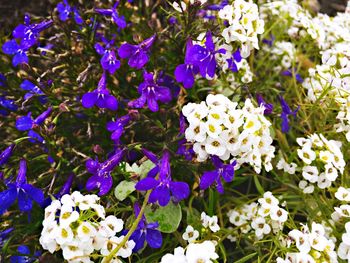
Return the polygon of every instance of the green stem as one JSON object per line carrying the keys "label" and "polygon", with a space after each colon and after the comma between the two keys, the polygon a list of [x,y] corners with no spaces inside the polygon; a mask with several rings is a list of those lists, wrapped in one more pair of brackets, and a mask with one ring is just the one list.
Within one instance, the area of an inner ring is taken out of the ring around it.
{"label": "green stem", "polygon": [[148,202],[150,194],[151,194],[152,190],[150,190],[146,193],[145,198],[143,204],[139,213],[136,219],[132,225],[126,236],[123,238],[122,242],[118,244],[118,245],[109,255],[105,257],[105,262],[108,263],[111,261],[115,254],[119,253],[118,252],[125,244],[136,229],[144,213],[145,208]]}

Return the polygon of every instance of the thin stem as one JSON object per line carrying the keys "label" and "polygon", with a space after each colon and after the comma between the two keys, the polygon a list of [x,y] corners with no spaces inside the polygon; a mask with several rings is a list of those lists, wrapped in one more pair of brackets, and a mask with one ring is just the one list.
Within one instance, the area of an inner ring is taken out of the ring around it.
{"label": "thin stem", "polygon": [[136,229],[144,213],[145,208],[148,202],[150,194],[151,194],[152,190],[148,190],[145,196],[145,198],[143,204],[138,215],[136,219],[132,225],[126,236],[123,238],[122,242],[118,244],[118,245],[109,255],[105,257],[105,262],[108,263],[111,261],[115,254],[119,253],[118,252],[125,244]]}

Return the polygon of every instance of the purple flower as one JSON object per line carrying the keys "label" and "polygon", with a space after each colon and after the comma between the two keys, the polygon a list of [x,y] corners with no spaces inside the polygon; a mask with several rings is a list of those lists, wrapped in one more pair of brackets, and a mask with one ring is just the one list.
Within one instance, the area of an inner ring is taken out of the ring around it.
{"label": "purple flower", "polygon": [[28,48],[32,46],[38,42],[38,38],[40,33],[44,30],[48,28],[53,24],[53,20],[49,20],[43,21],[37,24],[30,24],[30,18],[28,14],[25,15],[24,24],[19,25],[14,29],[12,34],[14,38],[22,39],[21,40],[21,46],[24,46]]}
{"label": "purple flower", "polygon": [[188,144],[187,140],[185,139],[180,139],[178,143],[178,148],[176,153],[179,155],[185,156],[184,157],[187,161],[191,161],[195,156],[195,153],[192,146]]}
{"label": "purple flower", "polygon": [[206,38],[205,47],[202,46],[197,44],[192,46],[189,50],[189,54],[188,55],[190,59],[191,62],[199,67],[200,73],[205,79],[208,75],[208,77],[213,78],[215,74],[216,68],[216,62],[215,55],[218,53],[225,54],[227,50],[223,49],[215,50],[215,45],[213,41],[211,32],[209,30],[206,35]]}
{"label": "purple flower", "polygon": [[179,94],[180,90],[179,84],[178,86],[174,78],[164,73],[166,72],[163,71],[161,71],[158,73],[157,80],[158,85],[163,86],[169,87],[172,93],[172,97],[176,98]]}
{"label": "purple flower", "polygon": [[126,126],[131,120],[131,116],[128,114],[119,118],[115,121],[111,121],[107,123],[107,130],[110,132],[112,132],[111,137],[112,140],[118,142],[119,142],[119,140],[124,131],[124,126]]}
{"label": "purple flower", "polygon": [[216,186],[217,191],[221,194],[224,192],[224,188],[221,181],[221,176],[226,182],[230,182],[233,180],[234,176],[234,168],[236,164],[236,160],[231,164],[224,164],[218,157],[214,156],[212,156],[212,161],[216,168],[215,170],[209,171],[204,172],[204,173],[201,178],[199,186],[201,190],[205,190],[211,186],[211,185],[215,184]]}
{"label": "purple flower", "polygon": [[31,263],[36,261],[41,254],[40,250],[34,253],[34,257],[30,256],[31,254],[29,247],[25,245],[20,245],[17,249],[18,254],[21,254],[19,255],[11,256],[10,259],[10,263]]}
{"label": "purple flower", "polygon": [[184,64],[181,64],[176,67],[174,74],[177,81],[178,82],[183,83],[184,87],[186,88],[190,88],[194,85],[195,79],[194,80],[195,75],[199,73],[199,67],[193,63],[191,59],[192,59],[190,52],[190,51],[193,46],[192,41],[193,40],[189,39],[186,44],[186,51]]}
{"label": "purple flower", "polygon": [[21,212],[28,212],[32,210],[32,202],[34,201],[41,205],[44,199],[44,195],[41,189],[36,188],[30,184],[27,183],[26,176],[26,171],[27,169],[26,162],[23,158],[20,162],[20,165],[17,178],[15,183],[8,183],[7,186],[8,189],[0,193],[0,214],[2,214],[18,199],[18,207]]}
{"label": "purple flower", "polygon": [[207,10],[218,11],[221,9],[225,6],[229,4],[228,0],[222,0],[221,3],[217,4],[213,4],[206,7]]}
{"label": "purple flower", "polygon": [[15,146],[15,144],[12,144],[5,149],[5,150],[0,153],[0,167],[8,162],[8,161],[12,154],[13,150]]}
{"label": "purple flower", "polygon": [[[190,193],[189,187],[187,183],[183,182],[176,182],[172,181],[171,175],[170,164],[170,153],[166,150],[165,150],[162,157],[159,162],[157,159],[155,161],[155,155],[151,153],[152,158],[151,161],[156,164],[159,170],[159,177],[160,178],[156,179],[148,175],[146,178],[140,180],[135,186],[136,190],[141,191],[145,191],[152,190],[149,198],[149,202],[152,203],[158,202],[160,206],[166,206],[169,202],[172,195],[175,202],[178,202],[188,197]],[[155,169],[153,168],[151,171]]]}
{"label": "purple flower", "polygon": [[260,93],[256,93],[258,94],[256,95],[257,101],[259,106],[263,105],[265,109],[264,112],[265,115],[268,115],[272,113],[274,107],[273,104],[267,103],[265,101],[263,97]]}
{"label": "purple flower", "polygon": [[83,107],[88,108],[94,107],[95,103],[97,107],[102,108],[106,108],[110,110],[117,110],[118,106],[118,102],[116,98],[112,95],[110,95],[110,91],[106,88],[106,75],[104,71],[98,85],[98,87],[94,91],[84,94],[82,98],[82,103]]}
{"label": "purple flower", "polygon": [[275,36],[272,34],[270,34],[270,38],[269,39],[265,38],[261,41],[266,44],[270,47],[272,47],[273,44],[275,40]]}
{"label": "purple flower", "polygon": [[296,69],[290,70],[291,69],[287,70],[286,70],[281,73],[284,76],[295,77],[295,78],[298,83],[302,83],[304,81],[300,74],[298,73],[296,73]]}
{"label": "purple flower", "polygon": [[290,129],[289,122],[289,115],[295,116],[293,117],[296,118],[296,114],[298,111],[300,107],[299,105],[296,110],[292,111],[287,103],[281,95],[279,96],[278,96],[282,109],[281,117],[282,121],[282,131],[283,133],[287,133]]}
{"label": "purple flower", "polygon": [[17,66],[18,64],[27,63],[29,62],[26,52],[28,50],[28,46],[20,45],[17,44],[16,40],[12,40],[5,42],[2,47],[3,52],[6,54],[10,55],[14,55],[12,59],[12,62],[13,66]]}
{"label": "purple flower", "polygon": [[124,59],[129,59],[128,63],[130,67],[138,69],[140,69],[149,61],[149,57],[148,53],[154,41],[155,41],[156,35],[153,35],[153,36],[145,40],[139,44],[137,45],[133,45],[126,43],[122,44],[119,49],[118,52],[119,57],[123,58]]}
{"label": "purple flower", "polygon": [[[158,222],[147,223],[146,219],[144,215],[142,215],[142,217],[135,231],[129,238],[135,242],[135,247],[133,248],[133,252],[137,252],[144,247],[145,240],[151,248],[160,248],[162,245],[162,236],[159,230],[157,230],[158,226],[159,226]],[[139,205],[136,201],[134,205],[134,209],[135,217],[139,216],[140,211],[140,207]]]}
{"label": "purple flower", "polygon": [[135,100],[128,103],[128,107],[138,108],[142,108],[147,101],[148,106],[151,111],[155,112],[159,110],[158,101],[165,103],[170,102],[172,98],[170,89],[164,86],[160,86],[159,83],[154,81],[154,75],[145,71],[143,75],[145,81],[139,85],[138,91],[142,96]]}
{"label": "purple flower", "polygon": [[120,68],[120,62],[117,58],[115,52],[115,48],[112,47],[113,43],[114,45],[114,40],[113,40],[109,42],[103,39],[105,43],[105,48],[100,44],[99,43],[95,44],[95,49],[99,55],[103,56],[102,57],[100,61],[102,68],[110,73],[110,74],[114,74],[116,70]]}
{"label": "purple flower", "polygon": [[16,105],[14,100],[8,99],[7,100],[4,96],[0,96],[0,106],[1,106],[8,110],[12,111],[16,111],[18,109],[17,105]]}
{"label": "purple flower", "polygon": [[125,17],[123,16],[119,16],[118,11],[117,13],[117,8],[119,4],[119,1],[118,1],[114,4],[113,8],[107,9],[95,9],[95,12],[105,16],[111,16],[112,21],[121,29],[125,28],[127,24],[126,25]]}
{"label": "purple flower", "polygon": [[41,125],[45,120],[51,113],[52,111],[52,107],[49,107],[47,110],[40,114],[37,118],[33,119],[31,116],[31,112],[28,113],[27,116],[23,116],[18,118],[15,125],[18,130],[20,131],[24,131],[32,129],[36,126],[34,125]]}
{"label": "purple flower", "polygon": [[31,98],[33,96],[37,94],[38,95],[40,95],[39,99],[42,104],[46,103],[47,99],[45,95],[41,89],[37,86],[28,80],[24,80],[20,85],[20,87],[24,90],[28,91],[29,92],[24,95],[24,99],[27,100]]}
{"label": "purple flower", "polygon": [[76,7],[71,7],[67,1],[68,0],[63,0],[63,2],[58,3],[57,6],[57,10],[59,14],[59,19],[62,21],[67,21],[70,17],[73,12],[75,23],[79,25],[80,25],[84,22]]}
{"label": "purple flower", "polygon": [[12,227],[7,229],[6,229],[0,232],[0,248],[2,248],[5,242],[8,238],[8,235],[15,229]]}
{"label": "purple flower", "polygon": [[239,48],[233,53],[233,54],[231,58],[227,60],[229,66],[228,68],[233,72],[238,72],[238,68],[236,62],[241,62],[242,58],[242,56],[241,56]]}
{"label": "purple flower", "polygon": [[113,184],[113,180],[111,176],[111,172],[120,162],[124,156],[125,150],[117,150],[115,154],[110,157],[103,163],[99,163],[98,160],[89,159],[86,163],[86,168],[89,173],[94,174],[88,180],[86,184],[86,188],[89,192],[95,189],[99,189],[99,195],[101,196],[107,194],[111,188]]}

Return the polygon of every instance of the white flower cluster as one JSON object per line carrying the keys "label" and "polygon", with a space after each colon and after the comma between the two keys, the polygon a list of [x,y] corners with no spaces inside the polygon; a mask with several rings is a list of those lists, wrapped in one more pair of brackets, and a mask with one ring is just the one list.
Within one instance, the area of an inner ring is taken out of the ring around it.
{"label": "white flower cluster", "polygon": [[[215,233],[220,230],[220,226],[218,224],[218,217],[214,215],[213,217],[209,216],[204,212],[202,212],[201,215],[201,222],[203,227],[208,230],[214,233]],[[196,230],[190,225],[188,225],[185,231],[182,236],[184,240],[185,240],[189,243],[192,243],[196,241],[199,236],[199,232]]]}
{"label": "white flower cluster", "polygon": [[335,244],[333,240],[327,236],[327,232],[324,226],[320,224],[314,222],[312,223],[311,232],[308,227],[309,226],[304,225],[301,231],[294,229],[290,231],[288,235],[290,239],[287,242],[287,248],[294,244],[299,251],[300,252],[295,252],[287,253],[285,259],[277,258],[277,263],[315,263],[319,262],[336,263],[338,262],[337,258],[337,254],[334,249],[335,249]]}
{"label": "white flower cluster", "polygon": [[[60,200],[53,200],[51,204],[45,208],[45,218],[43,222],[43,229],[41,233],[40,242],[43,248],[51,253],[62,249],[64,259],[71,263],[79,262],[88,263],[92,262],[89,256],[95,251],[99,251],[102,256],[107,256],[123,240],[124,236],[117,237],[116,233],[120,232],[123,228],[123,220],[119,219],[112,215],[106,217],[104,207],[98,204],[99,197],[95,195],[82,195],[80,192],[76,191],[70,195],[66,194]],[[128,241],[119,251],[116,256],[126,258],[130,256],[135,245],[134,241]],[[116,257],[112,262],[120,262]]]}
{"label": "white flower cluster", "polygon": [[275,71],[279,71],[292,68],[295,65],[296,61],[296,53],[295,46],[292,42],[284,41],[278,41],[273,43],[273,47],[271,48],[267,46],[263,46],[265,47],[264,49],[272,54],[271,59],[275,61],[279,61],[279,65],[274,68]]}
{"label": "white flower cluster", "polygon": [[186,248],[186,254],[184,248],[180,247],[175,248],[173,255],[169,253],[163,256],[160,263],[192,263],[201,262],[210,263],[219,258],[218,254],[215,251],[216,242],[207,240],[201,243],[190,243]]}
{"label": "white flower cluster", "polygon": [[263,114],[264,110],[263,106],[255,107],[249,98],[240,110],[237,103],[231,101],[225,96],[220,94],[216,95],[209,94],[206,99],[199,104],[193,103],[189,103],[183,107],[182,112],[189,122],[189,126],[184,133],[187,140],[194,143],[193,150],[196,152],[198,161],[205,161],[209,155],[215,155],[224,160],[229,160],[231,155],[237,162],[236,169],[245,163],[252,165],[257,173],[260,173],[263,165],[266,171],[270,171],[272,167],[271,161],[274,156],[275,148],[271,145],[273,141],[270,132],[271,123],[266,118]]}
{"label": "white flower cluster", "polygon": [[241,43],[241,53],[242,57],[247,58],[250,54],[251,50],[255,49],[259,49],[258,38],[258,34],[262,34],[264,31],[264,21],[259,18],[259,13],[258,6],[252,1],[239,0],[235,0],[233,4],[224,6],[219,12],[218,14],[221,19],[228,21],[229,26],[223,30],[222,35],[227,43],[229,44],[237,41]]}
{"label": "white flower cluster", "polygon": [[302,160],[304,164],[302,168],[302,175],[305,180],[300,181],[299,186],[302,189],[304,193],[312,193],[314,190],[314,183],[317,183],[317,185],[320,189],[324,189],[330,187],[333,181],[337,179],[338,175],[343,173],[346,162],[344,160],[343,155],[340,149],[341,147],[341,142],[332,140],[328,140],[321,134],[313,134],[305,138],[297,138],[297,143],[301,148],[297,150],[298,157]]}
{"label": "white flower cluster", "polygon": [[283,170],[284,172],[293,175],[291,174],[295,174],[297,166],[297,164],[293,163],[287,163],[285,159],[282,156],[275,167],[279,170]]}
{"label": "white flower cluster", "polygon": [[[288,212],[284,209],[279,206],[279,200],[273,196],[271,192],[265,192],[262,199],[261,197],[257,202],[253,202],[249,204],[245,204],[243,207],[229,211],[227,215],[231,223],[237,227],[240,227],[240,231],[244,234],[247,234],[253,231],[255,232],[255,238],[259,240],[271,232],[276,233],[282,230],[284,223],[288,218]],[[231,241],[235,241],[235,236],[230,237]]]}
{"label": "white flower cluster", "polygon": [[325,33],[322,27],[312,17],[310,13],[299,5],[297,0],[284,0],[280,1],[275,1],[262,5],[261,6],[261,16],[266,19],[271,15],[278,16],[278,19],[281,19],[281,23],[289,25],[287,33],[290,37],[299,39],[305,37],[309,36],[318,43],[319,47],[325,40]]}

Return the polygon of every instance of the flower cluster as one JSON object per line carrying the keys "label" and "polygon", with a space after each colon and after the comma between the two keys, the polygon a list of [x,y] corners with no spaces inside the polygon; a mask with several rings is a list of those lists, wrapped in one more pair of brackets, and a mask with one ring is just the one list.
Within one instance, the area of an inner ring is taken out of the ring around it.
{"label": "flower cluster", "polygon": [[[45,217],[43,223],[43,228],[39,241],[43,248],[51,253],[61,249],[65,260],[69,262],[94,262],[90,260],[91,254],[97,251],[103,256],[108,256],[117,245],[122,242],[124,236],[116,236],[117,233],[123,231],[123,220],[119,219],[112,215],[105,217],[105,210],[103,206],[99,204],[99,197],[95,195],[82,195],[80,192],[76,191],[70,195],[66,194],[59,200],[53,200],[51,204],[45,208]],[[126,258],[130,256],[135,245],[134,241],[130,240],[121,248],[116,256]]]}
{"label": "flower cluster", "polygon": [[271,160],[274,156],[274,152],[275,148],[271,145],[273,140],[270,133],[269,128],[271,124],[264,115],[264,107],[255,107],[252,103],[250,99],[247,99],[243,107],[239,109],[237,103],[231,101],[226,97],[220,94],[214,95],[207,95],[206,101],[199,104],[189,103],[183,107],[182,113],[187,119],[189,126],[185,131],[185,135],[187,140],[194,143],[193,148],[199,161],[205,161],[209,155],[217,156],[223,160],[228,160],[231,156],[236,159],[237,163],[235,169],[239,168],[242,164],[247,163],[253,166],[256,172],[260,173],[262,166],[269,172],[272,168]]}
{"label": "flower cluster", "polygon": [[[255,233],[255,238],[259,240],[265,236],[271,233],[276,233],[283,229],[283,224],[287,221],[288,217],[288,213],[286,210],[279,206],[279,200],[269,192],[265,192],[262,198],[259,199],[258,202],[253,202],[249,204],[246,204],[242,207],[231,210],[227,213],[230,222],[237,227],[241,227],[239,229],[241,233],[246,234],[253,232]],[[235,231],[234,235],[231,237],[231,241],[236,241],[236,235],[239,234]]]}
{"label": "flower cluster", "polygon": [[253,49],[259,49],[258,38],[258,34],[262,34],[264,31],[264,20],[260,19],[259,14],[258,6],[251,1],[240,0],[236,0],[232,5],[227,5],[222,8],[219,12],[219,17],[224,20],[228,22],[229,26],[222,31],[222,35],[228,44],[238,41],[241,45],[241,53],[244,58],[248,57]]}
{"label": "flower cluster", "polygon": [[293,229],[289,233],[286,242],[287,247],[295,246],[299,252],[288,252],[285,259],[277,258],[277,263],[286,263],[309,262],[321,262],[338,263],[337,254],[335,250],[335,243],[328,235],[326,228],[321,224],[313,222],[310,230],[307,225],[303,225],[302,230]]}
{"label": "flower cluster", "polygon": [[345,163],[344,158],[340,148],[341,148],[341,142],[332,140],[328,140],[321,134],[313,134],[305,138],[297,138],[297,142],[301,148],[297,150],[298,156],[303,163],[302,168],[302,172],[303,180],[299,182],[299,186],[303,191],[305,193],[312,193],[314,190],[314,183],[317,183],[318,188],[323,189],[330,187],[332,183],[337,179],[338,175],[344,173]]}

